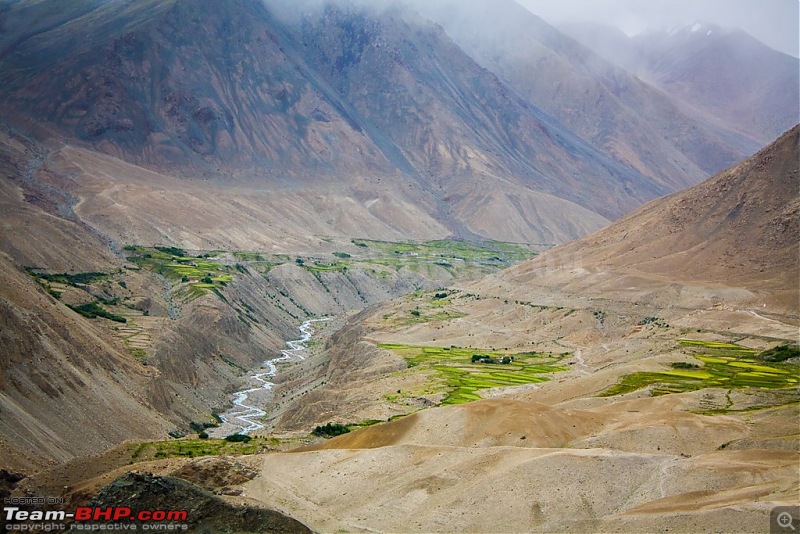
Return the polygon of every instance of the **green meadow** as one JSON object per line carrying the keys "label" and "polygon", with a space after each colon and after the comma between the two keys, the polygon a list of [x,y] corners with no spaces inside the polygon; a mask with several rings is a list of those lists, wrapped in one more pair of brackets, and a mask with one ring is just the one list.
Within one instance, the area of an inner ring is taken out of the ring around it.
{"label": "green meadow", "polygon": [[797,387],[800,383],[800,367],[790,363],[765,361],[762,355],[770,353],[746,348],[735,344],[692,340],[678,340],[681,345],[694,352],[693,356],[703,365],[694,365],[683,362],[674,362],[669,370],[654,372],[640,372],[627,375],[617,384],[600,394],[600,396],[611,396],[629,393],[652,385],[652,395],[687,392],[707,388],[721,388],[725,389],[746,388],[777,389]]}
{"label": "green meadow", "polygon": [[[396,344],[379,344],[381,348],[392,350],[404,358],[410,368],[422,371],[431,370],[435,371],[441,385],[441,392],[446,393],[442,404],[460,404],[480,399],[478,390],[543,382],[550,379],[545,375],[567,369],[557,364],[565,356],[545,353],[509,353],[457,347],[431,347]],[[503,359],[513,357],[513,361],[503,364]],[[495,363],[484,363],[489,360]]]}

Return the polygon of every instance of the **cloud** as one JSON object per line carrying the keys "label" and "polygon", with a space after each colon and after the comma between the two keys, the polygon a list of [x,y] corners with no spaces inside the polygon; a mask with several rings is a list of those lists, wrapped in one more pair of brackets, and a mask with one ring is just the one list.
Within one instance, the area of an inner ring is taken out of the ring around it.
{"label": "cloud", "polygon": [[631,35],[649,28],[666,28],[686,25],[699,20],[725,27],[741,28],[769,46],[796,57],[800,56],[798,49],[800,41],[800,3],[796,0],[560,0],[556,2],[549,0],[515,0],[520,4],[554,25],[566,22],[596,22],[612,25]]}

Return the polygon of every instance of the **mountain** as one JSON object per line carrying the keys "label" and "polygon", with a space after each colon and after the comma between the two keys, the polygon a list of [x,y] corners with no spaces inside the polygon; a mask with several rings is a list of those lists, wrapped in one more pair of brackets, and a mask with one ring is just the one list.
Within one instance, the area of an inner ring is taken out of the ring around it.
{"label": "mountain", "polygon": [[[800,126],[795,126],[773,143],[746,160],[696,186],[652,202],[597,233],[554,250],[531,262],[508,270],[501,276],[520,286],[539,280],[585,294],[593,292],[600,293],[629,285],[664,287],[680,283],[741,289],[740,299],[750,304],[797,313],[800,294],[797,283],[800,276],[800,259],[797,248],[800,237],[798,218],[800,211]],[[681,295],[669,295],[676,304],[681,301]],[[689,301],[698,295],[685,294]],[[573,270],[582,273],[577,278]]]}
{"label": "mountain", "polygon": [[[283,4],[241,0],[205,5],[191,1],[108,1],[63,23],[47,25],[39,33],[21,36],[3,52],[0,106],[14,124],[163,172],[234,183],[258,189],[339,188],[352,198],[390,189],[399,202],[418,206],[456,235],[494,237],[531,242],[561,242],[584,234],[671,189],[610,158],[521,97],[463,52],[440,28],[402,8],[371,9],[344,4],[313,8],[293,19],[283,16]],[[48,3],[50,11],[58,11],[62,3]]]}
{"label": "mountain", "polygon": [[548,24],[515,2],[508,0],[493,2],[472,0],[468,2],[419,2],[414,5],[420,12],[441,24],[460,46],[486,68],[495,73],[521,96],[553,116],[598,148],[671,190],[676,190],[693,184],[751,154],[761,146],[730,128],[725,130],[682,111],[670,97],[608,61]]}
{"label": "mountain", "polygon": [[591,25],[575,25],[563,28],[573,37],[657,87],[682,104],[688,112],[739,132],[764,145],[800,121],[800,60],[770,48],[742,30],[725,28],[709,23],[697,22],[691,25],[664,30],[647,31],[629,38]]}

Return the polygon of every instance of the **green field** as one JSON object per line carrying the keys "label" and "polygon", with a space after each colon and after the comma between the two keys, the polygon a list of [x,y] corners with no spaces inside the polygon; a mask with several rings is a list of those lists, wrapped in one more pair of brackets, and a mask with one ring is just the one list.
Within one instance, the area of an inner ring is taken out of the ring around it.
{"label": "green field", "polygon": [[699,341],[693,340],[678,340],[681,345],[696,353],[692,355],[704,365],[694,369],[688,369],[678,362],[673,363],[673,369],[657,372],[640,372],[627,375],[617,384],[600,394],[600,396],[611,396],[629,393],[652,385],[652,395],[659,395],[697,390],[705,388],[722,388],[726,389],[745,388],[777,389],[797,387],[800,383],[800,367],[789,363],[764,361],[760,356],[760,351],[729,343]]}
{"label": "green field", "polygon": [[200,256],[192,256],[180,249],[173,247],[158,247],[152,248],[136,246],[127,246],[123,249],[129,253],[127,260],[146,270],[159,274],[169,279],[179,281],[187,284],[188,289],[185,294],[191,299],[201,296],[213,290],[221,288],[232,281],[231,268],[214,261],[208,260],[208,255]]}
{"label": "green field", "polygon": [[493,271],[533,257],[537,254],[524,245],[494,241],[470,242],[455,240],[436,240],[425,242],[395,242],[360,240],[356,243],[362,248],[362,261],[397,269],[404,268],[417,272],[426,272],[432,269],[439,268],[449,271],[476,273]]}
{"label": "green field", "polygon": [[[437,270],[444,270],[453,275],[476,275],[494,271],[537,255],[525,245],[492,241],[470,242],[455,240],[437,240],[425,242],[395,242],[358,239],[350,242],[358,247],[353,253],[334,252],[331,259],[311,258],[303,258],[296,263],[312,272],[345,272],[349,268],[358,267],[365,269],[382,267],[397,271],[403,269],[431,276],[435,276]],[[243,252],[237,257],[248,258]],[[248,257],[261,257],[253,254]]]}
{"label": "green field", "polygon": [[[541,353],[508,353],[468,348],[452,347],[448,348],[415,346],[396,344],[380,344],[381,348],[392,350],[404,358],[410,368],[422,371],[433,370],[437,373],[440,392],[445,393],[443,404],[460,404],[480,399],[477,390],[542,382],[550,379],[543,375],[567,369],[556,364],[566,356]],[[489,363],[473,362],[476,357],[494,360],[498,363]],[[512,356],[514,361],[507,364],[499,363],[503,358]]]}

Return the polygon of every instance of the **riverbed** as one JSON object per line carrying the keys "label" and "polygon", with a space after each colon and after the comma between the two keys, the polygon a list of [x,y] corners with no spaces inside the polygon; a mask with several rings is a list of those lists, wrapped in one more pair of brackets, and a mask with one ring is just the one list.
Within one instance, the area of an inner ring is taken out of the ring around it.
{"label": "riverbed", "polygon": [[232,408],[220,416],[222,422],[219,427],[209,429],[208,434],[213,437],[223,437],[235,433],[248,434],[265,427],[259,420],[268,414],[261,408],[272,398],[274,383],[269,381],[277,376],[277,363],[290,363],[304,360],[307,346],[315,331],[313,324],[330,320],[330,318],[308,319],[300,325],[299,330],[301,334],[300,338],[286,342],[288,348],[281,350],[281,356],[276,358],[264,361],[262,365],[247,377],[248,387],[233,394],[232,403]]}

